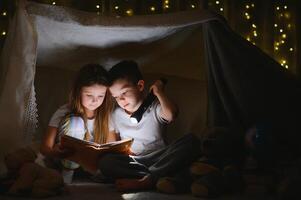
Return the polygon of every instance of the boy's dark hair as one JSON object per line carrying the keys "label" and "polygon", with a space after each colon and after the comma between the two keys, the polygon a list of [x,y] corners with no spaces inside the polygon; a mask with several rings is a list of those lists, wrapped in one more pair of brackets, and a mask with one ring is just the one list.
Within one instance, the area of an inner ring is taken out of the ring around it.
{"label": "boy's dark hair", "polygon": [[132,83],[136,85],[139,80],[143,80],[143,77],[139,69],[138,65],[135,61],[131,60],[125,60],[120,62],[115,65],[109,70],[110,82],[112,84],[118,79],[126,79]]}

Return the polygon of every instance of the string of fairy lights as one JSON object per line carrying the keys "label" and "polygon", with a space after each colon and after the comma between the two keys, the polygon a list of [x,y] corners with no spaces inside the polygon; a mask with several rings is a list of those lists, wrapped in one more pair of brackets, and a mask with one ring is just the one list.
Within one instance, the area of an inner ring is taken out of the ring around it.
{"label": "string of fairy lights", "polygon": [[163,8],[164,10],[168,10],[170,7],[170,1],[168,0],[164,0],[163,3]]}
{"label": "string of fairy lights", "polygon": [[248,30],[248,32],[245,37],[248,41],[252,42],[252,44],[256,45],[258,40],[259,40],[258,25],[256,24],[255,11],[255,7],[256,9],[255,3],[251,2],[246,2],[245,5],[243,5],[244,10],[243,11],[242,16],[247,25],[249,26],[247,30]]}
{"label": "string of fairy lights", "polygon": [[[273,54],[274,57],[284,68],[289,69],[292,64],[296,50],[294,39],[295,27],[289,6],[285,4],[285,0],[275,3],[274,13],[275,13],[273,26],[274,32],[273,39],[274,37]],[[138,14],[155,14],[176,11],[179,6],[179,0],[163,0],[158,3],[158,1],[152,1],[144,2],[142,8],[143,12],[136,12],[137,9],[134,4],[138,2],[134,0],[127,0],[123,1],[113,0],[110,6],[110,14],[122,17],[127,16],[132,16]],[[239,31],[248,41],[255,45],[260,45],[259,42],[261,37],[259,24],[255,23],[259,21],[256,18],[256,11],[257,7],[254,0],[245,0],[242,6],[241,13],[244,31]],[[0,40],[4,40],[7,35],[8,19],[9,13],[6,9],[0,8]],[[209,8],[223,15],[227,18],[226,13],[227,5],[225,4],[229,1],[223,0],[209,0],[208,3]],[[96,12],[99,16],[105,13],[105,0],[94,0],[94,9],[90,9],[89,11]],[[182,8],[186,10],[192,9],[196,9],[200,7],[200,0],[187,0]],[[42,3],[47,3],[54,6],[61,5],[63,1],[48,0],[43,0]],[[73,6],[71,2],[69,6]]]}
{"label": "string of fairy lights", "polygon": [[[283,1],[278,1],[274,5],[274,22],[273,27],[274,31],[271,33],[274,41],[273,52],[270,52],[276,61],[277,60],[284,68],[289,69],[292,64],[294,64],[294,58],[296,54],[296,47],[293,45],[296,44],[296,38],[294,37],[295,31],[295,23],[294,23],[290,8],[286,3],[288,1],[282,0]],[[255,2],[251,0],[246,0],[241,7],[241,16],[244,23],[240,25],[244,29],[240,31],[241,35],[247,40],[253,44],[260,46],[259,42],[262,38],[260,32],[260,26],[255,22],[258,22],[258,19],[256,15],[256,9],[257,7]],[[225,14],[224,1],[222,0],[210,0],[209,3],[209,7],[223,15],[227,18]]]}
{"label": "string of fairy lights", "polygon": [[274,53],[277,59],[282,66],[288,69],[292,61],[291,61],[293,57],[295,48],[294,49],[293,43],[294,45],[293,38],[294,26],[292,22],[292,17],[290,9],[288,5],[284,4],[284,2],[279,2],[275,7],[275,14],[276,14],[274,26],[275,39],[274,44]]}
{"label": "string of fairy lights", "polygon": [[[7,33],[5,28],[7,27],[1,26],[0,25],[1,29],[0,32],[1,30],[1,36],[4,37],[5,37]],[[5,19],[6,20],[8,14],[6,10],[3,10],[1,13],[1,18]]]}
{"label": "string of fairy lights", "polygon": [[209,1],[208,6],[209,4],[209,7],[217,12],[218,12],[223,15],[224,13],[224,1],[222,0],[214,0],[212,1],[213,0]]}

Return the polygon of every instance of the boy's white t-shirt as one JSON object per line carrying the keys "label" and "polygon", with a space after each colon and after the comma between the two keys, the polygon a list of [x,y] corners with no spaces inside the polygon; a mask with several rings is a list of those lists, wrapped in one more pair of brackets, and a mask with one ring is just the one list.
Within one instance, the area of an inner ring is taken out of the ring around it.
{"label": "boy's white t-shirt", "polygon": [[131,151],[136,155],[145,155],[161,148],[165,147],[165,144],[163,136],[166,129],[166,121],[160,117],[161,106],[157,100],[146,110],[142,117],[141,121],[137,124],[132,123],[130,120],[130,115],[125,112],[125,110],[119,107],[114,110],[110,124],[110,131],[114,131],[119,134],[121,139],[133,138],[134,139],[133,143],[131,147]]}
{"label": "boy's white t-shirt", "polygon": [[[85,127],[83,119],[80,117],[72,117],[71,121],[70,119],[70,124],[69,131],[68,135],[75,137],[79,139],[83,139],[85,134]],[[66,104],[62,106],[53,114],[53,115],[50,120],[48,126],[59,128],[61,122],[64,116],[66,116],[66,114],[70,113],[70,110],[67,104]],[[87,122],[87,127],[92,137],[91,137],[90,141],[93,141],[94,131],[94,119],[88,119]]]}

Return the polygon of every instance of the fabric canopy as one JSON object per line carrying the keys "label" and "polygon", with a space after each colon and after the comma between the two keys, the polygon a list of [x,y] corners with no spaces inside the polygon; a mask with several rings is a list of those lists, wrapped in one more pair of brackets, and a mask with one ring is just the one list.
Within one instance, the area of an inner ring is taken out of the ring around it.
{"label": "fabric canopy", "polygon": [[[277,124],[277,130],[285,131],[290,137],[294,136],[297,130],[299,107],[299,84],[290,73],[256,47],[239,36],[230,29],[223,18],[208,11],[188,11],[170,14],[146,16],[136,16],[125,18],[102,16],[57,6],[44,5],[21,0],[10,26],[1,57],[0,102],[0,124],[1,158],[7,152],[17,147],[31,142],[36,131],[38,121],[45,124],[54,110],[61,102],[51,103],[54,98],[60,98],[60,94],[67,91],[73,73],[86,63],[98,63],[108,68],[123,59],[133,59],[137,61],[145,74],[164,75],[173,78],[169,85],[172,93],[178,95],[178,99],[185,100],[183,116],[180,120],[186,121],[190,125],[181,127],[186,131],[192,131],[195,124],[202,124],[198,129],[207,126],[235,126],[244,130],[257,123],[266,123]],[[201,105],[194,104],[196,100]],[[51,95],[53,90],[56,95]],[[287,140],[288,145],[292,140]]]}
{"label": "fabric canopy", "polygon": [[243,38],[235,34],[229,29],[215,21],[203,24],[204,41],[206,46],[205,51],[208,57],[208,67],[209,71],[208,75],[209,116],[208,122],[214,126],[218,125],[240,127],[244,130],[255,125],[263,125],[268,128],[267,132],[267,137],[275,154],[280,153],[295,154],[300,155],[300,149],[299,145],[300,137],[300,119],[298,116],[300,113],[300,81],[296,77],[274,60]]}

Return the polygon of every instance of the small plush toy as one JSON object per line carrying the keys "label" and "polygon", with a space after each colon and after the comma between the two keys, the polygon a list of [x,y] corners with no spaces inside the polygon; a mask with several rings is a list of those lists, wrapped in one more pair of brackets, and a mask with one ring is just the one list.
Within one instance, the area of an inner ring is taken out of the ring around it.
{"label": "small plush toy", "polygon": [[243,139],[243,134],[241,137],[235,130],[227,128],[210,128],[212,129],[207,129],[202,138],[202,157],[194,163],[187,169],[173,177],[164,177],[159,180],[156,185],[158,190],[165,193],[177,193],[191,190],[192,195],[200,197],[215,197],[225,193],[231,193],[243,190],[244,182],[240,173],[240,166],[244,156]]}
{"label": "small plush toy", "polygon": [[34,162],[36,158],[36,153],[29,147],[25,147],[8,154],[5,158],[5,162],[8,172],[6,177],[2,179],[0,184],[2,188],[5,188],[1,192],[5,194],[21,196],[42,197],[47,197],[51,196],[56,195],[61,192],[61,190],[64,186],[63,179],[60,173],[53,169],[43,167],[35,163]]}
{"label": "small plush toy", "polygon": [[203,161],[193,163],[191,167],[191,173],[194,178],[194,180],[191,185],[191,191],[192,195],[200,197],[216,197],[222,194],[229,193],[233,193],[238,192],[243,190],[244,186],[244,182],[241,173],[237,166],[233,164],[229,164],[217,166],[211,164],[207,164],[207,163]]}
{"label": "small plush toy", "polygon": [[26,147],[20,148],[15,151],[9,153],[5,156],[5,160],[4,160],[9,176],[10,174],[13,175],[17,173],[17,172],[21,167],[24,163],[33,162],[34,162],[37,157],[37,156],[35,152],[30,146]]}

